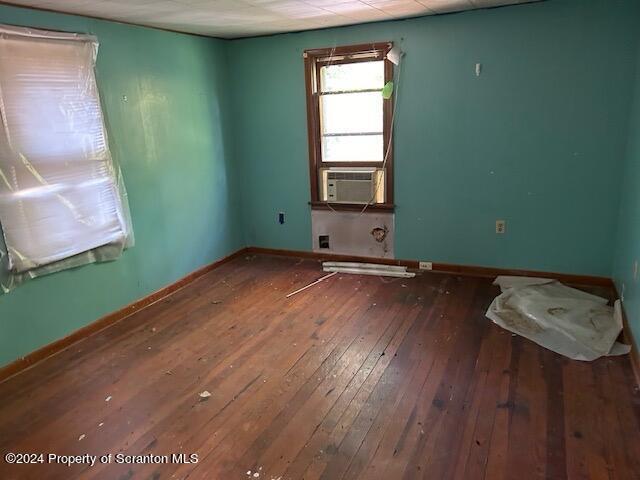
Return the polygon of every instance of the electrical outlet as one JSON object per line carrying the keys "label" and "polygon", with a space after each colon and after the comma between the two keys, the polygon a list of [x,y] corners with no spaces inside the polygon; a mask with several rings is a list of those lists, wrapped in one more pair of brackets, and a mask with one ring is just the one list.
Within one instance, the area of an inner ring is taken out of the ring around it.
{"label": "electrical outlet", "polygon": [[419,269],[422,270],[431,270],[433,269],[432,262],[425,262],[421,261],[420,263],[419,261]]}
{"label": "electrical outlet", "polygon": [[499,234],[504,234],[506,230],[506,221],[504,220],[496,220],[496,233]]}
{"label": "electrical outlet", "polygon": [[637,281],[638,279],[638,260],[636,259],[633,264],[633,277],[634,281]]}

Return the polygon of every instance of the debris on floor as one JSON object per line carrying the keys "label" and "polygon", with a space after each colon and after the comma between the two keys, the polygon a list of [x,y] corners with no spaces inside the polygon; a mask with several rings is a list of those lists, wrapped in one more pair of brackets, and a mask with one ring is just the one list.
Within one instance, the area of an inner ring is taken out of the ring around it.
{"label": "debris on floor", "polygon": [[105,402],[109,402],[112,398],[112,396],[109,396],[105,398]]}
{"label": "debris on floor", "polygon": [[591,361],[603,356],[627,354],[630,350],[630,346],[615,342],[622,329],[622,319],[619,301],[616,301],[615,308],[607,305],[606,299],[564,285],[558,281],[551,279],[524,277],[498,276],[493,284],[501,286],[502,293],[494,299],[486,313],[487,317],[506,330],[524,337],[552,351],[576,360]]}
{"label": "debris on floor", "polygon": [[208,391],[206,390],[199,393],[199,397],[203,400],[205,400],[211,397],[211,393]]}
{"label": "debris on floor", "polygon": [[82,441],[86,436],[85,434],[81,434],[78,439],[78,441]]}
{"label": "debris on floor", "polygon": [[247,471],[246,475],[249,477],[257,478],[260,477],[260,473],[258,472],[262,470],[262,467],[261,467],[257,470],[260,470],[258,471],[252,472],[251,470]]}

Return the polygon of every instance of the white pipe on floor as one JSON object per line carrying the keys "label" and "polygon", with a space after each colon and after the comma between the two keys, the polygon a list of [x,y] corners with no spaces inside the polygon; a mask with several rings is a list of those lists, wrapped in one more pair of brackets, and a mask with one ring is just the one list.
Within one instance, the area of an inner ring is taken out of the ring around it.
{"label": "white pipe on floor", "polygon": [[390,271],[397,271],[402,272],[406,271],[407,267],[405,266],[401,266],[378,264],[365,263],[353,262],[323,262],[323,267],[330,267],[351,268],[370,269]]}
{"label": "white pipe on floor", "polygon": [[349,268],[343,267],[329,267],[331,266],[323,268],[325,272],[333,272],[346,273],[368,275],[385,276],[405,278],[411,278],[415,277],[415,273],[388,270],[372,269]]}

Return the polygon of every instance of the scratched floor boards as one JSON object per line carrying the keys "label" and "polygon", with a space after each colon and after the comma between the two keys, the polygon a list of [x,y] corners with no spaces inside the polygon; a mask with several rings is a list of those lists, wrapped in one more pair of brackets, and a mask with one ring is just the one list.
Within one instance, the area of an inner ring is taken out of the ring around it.
{"label": "scratched floor boards", "polygon": [[[197,453],[199,463],[62,465],[8,465],[0,460],[0,478],[55,478],[324,479],[618,479],[640,479],[640,402],[628,358],[603,359],[592,363],[571,362],[494,326],[483,315],[497,291],[488,280],[430,273],[407,279],[338,275],[287,300],[284,295],[320,277],[317,261],[260,256],[230,262],[168,298],[0,384],[0,451],[75,455]],[[212,395],[206,400],[198,395],[205,390]]]}

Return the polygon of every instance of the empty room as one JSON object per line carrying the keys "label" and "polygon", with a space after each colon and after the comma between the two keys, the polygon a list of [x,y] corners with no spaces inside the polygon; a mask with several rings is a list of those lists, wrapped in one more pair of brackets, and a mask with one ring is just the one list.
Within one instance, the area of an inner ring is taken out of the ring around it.
{"label": "empty room", "polygon": [[0,5],[0,479],[236,479],[241,480],[640,479],[640,3],[636,0],[13,0]]}

